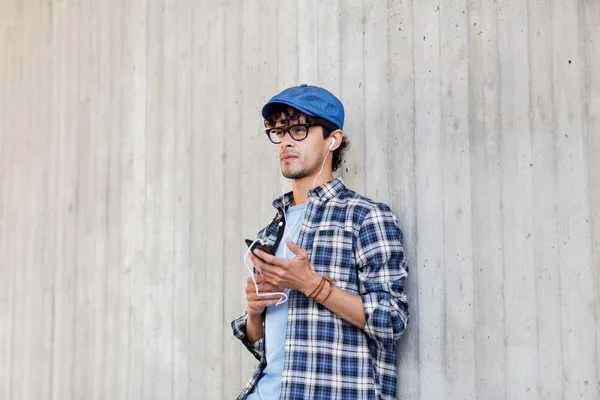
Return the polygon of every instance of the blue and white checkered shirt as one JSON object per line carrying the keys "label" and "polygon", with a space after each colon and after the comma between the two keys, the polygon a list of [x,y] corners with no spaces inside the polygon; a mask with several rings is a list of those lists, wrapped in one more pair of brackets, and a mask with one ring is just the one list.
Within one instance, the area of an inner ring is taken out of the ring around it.
{"label": "blue and white checkered shirt", "polygon": [[[281,399],[328,399],[370,399],[387,400],[396,398],[396,363],[395,342],[405,330],[409,314],[404,285],[408,268],[402,245],[402,235],[397,218],[387,205],[375,202],[346,188],[342,181],[338,178],[310,190],[305,217],[298,238],[298,245],[307,251],[312,267],[322,276],[329,275],[337,287],[361,296],[367,324],[362,331],[297,290],[290,293],[281,394]],[[261,363],[237,399],[243,400],[258,381],[266,364],[264,353],[264,338],[250,345],[246,337],[246,314],[232,322],[233,333]],[[257,234],[265,242],[269,248],[276,248],[281,238],[283,217],[281,209],[292,203],[292,192],[272,203],[279,212],[271,223]]]}

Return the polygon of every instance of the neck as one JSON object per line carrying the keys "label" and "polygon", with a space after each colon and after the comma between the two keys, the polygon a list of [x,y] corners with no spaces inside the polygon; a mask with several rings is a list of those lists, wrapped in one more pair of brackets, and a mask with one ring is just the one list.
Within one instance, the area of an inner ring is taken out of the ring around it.
{"label": "neck", "polygon": [[304,203],[308,201],[308,191],[313,189],[313,180],[314,182],[314,188],[322,184],[330,181],[334,179],[333,175],[330,169],[328,170],[324,170],[315,182],[315,178],[319,172],[317,170],[314,174],[298,179],[292,179],[294,200],[292,204],[295,205]]}

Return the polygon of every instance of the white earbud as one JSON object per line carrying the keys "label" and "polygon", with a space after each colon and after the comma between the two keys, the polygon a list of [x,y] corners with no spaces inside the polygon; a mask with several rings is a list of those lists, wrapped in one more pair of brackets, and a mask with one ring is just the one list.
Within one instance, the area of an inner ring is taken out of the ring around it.
{"label": "white earbud", "polygon": [[315,187],[316,181],[321,174],[323,170],[324,165],[327,158],[327,157],[332,150],[332,149],[336,142],[335,138],[333,138],[332,137],[330,146],[329,146],[327,154],[323,161],[320,172],[319,173],[315,178],[313,181],[313,188]]}

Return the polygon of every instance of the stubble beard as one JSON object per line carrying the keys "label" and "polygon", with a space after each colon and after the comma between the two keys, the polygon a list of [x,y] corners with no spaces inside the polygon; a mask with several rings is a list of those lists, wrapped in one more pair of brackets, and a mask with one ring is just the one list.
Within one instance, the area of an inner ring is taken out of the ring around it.
{"label": "stubble beard", "polygon": [[[319,157],[312,160],[313,162],[307,165],[307,163],[303,162],[298,166],[294,168],[289,168],[285,171],[282,167],[282,174],[285,178],[292,179],[300,179],[308,176],[318,171],[323,160]],[[300,161],[297,158],[296,161]]]}

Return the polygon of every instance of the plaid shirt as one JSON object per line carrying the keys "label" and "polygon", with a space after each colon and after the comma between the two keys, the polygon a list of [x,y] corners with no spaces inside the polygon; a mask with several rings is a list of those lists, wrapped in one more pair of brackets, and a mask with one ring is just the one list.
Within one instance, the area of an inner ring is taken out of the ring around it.
{"label": "plaid shirt", "polygon": [[[281,393],[281,399],[372,399],[387,400],[396,398],[396,363],[395,342],[405,330],[409,314],[404,288],[404,282],[408,269],[402,245],[402,234],[396,217],[387,205],[375,202],[346,188],[339,177],[309,191],[306,212],[298,238],[298,245],[307,251],[312,267],[321,275],[330,275],[335,285],[344,290],[361,296],[366,320],[365,329],[361,330],[295,289],[290,292]],[[253,389],[266,365],[264,350],[264,338],[250,345],[246,337],[246,314],[232,322],[233,333],[261,363],[237,399],[242,400]],[[282,208],[291,204],[293,197],[291,192],[284,196],[283,205],[280,198],[272,202],[278,213],[271,223],[257,234],[274,252],[281,241],[284,228]]]}

